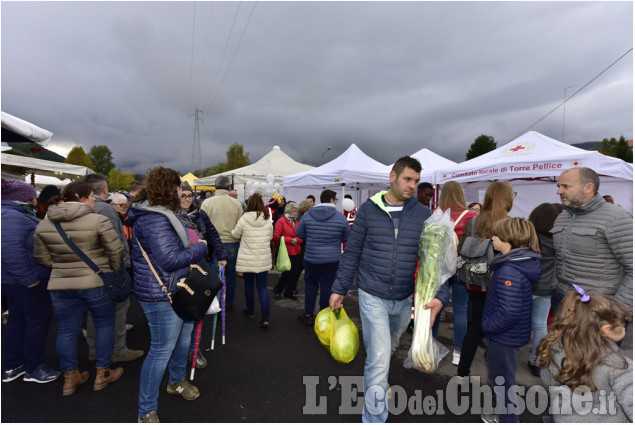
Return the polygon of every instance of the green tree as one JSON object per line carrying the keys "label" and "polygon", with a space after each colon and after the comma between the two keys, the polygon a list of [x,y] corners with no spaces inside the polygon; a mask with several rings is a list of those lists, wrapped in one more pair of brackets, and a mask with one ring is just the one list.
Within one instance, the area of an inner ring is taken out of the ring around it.
{"label": "green tree", "polygon": [[474,140],[466,154],[466,161],[496,149],[497,145],[493,137],[482,134]]}
{"label": "green tree", "polygon": [[597,150],[601,153],[605,155],[618,158],[623,160],[629,163],[633,163],[633,152],[632,147],[629,146],[624,137],[625,136],[620,136],[619,140],[612,138],[610,139],[604,138]]}
{"label": "green tree", "polygon": [[250,164],[249,153],[244,153],[243,146],[237,143],[233,143],[229,148],[226,154],[227,158],[227,161],[225,165],[225,169],[220,172],[225,171],[233,170],[237,168],[243,167]]}
{"label": "green tree", "polygon": [[81,146],[74,146],[68,154],[64,162],[64,163],[83,166],[95,170],[95,166],[88,155],[86,153]]}
{"label": "green tree", "polygon": [[223,172],[226,171],[225,164],[226,166],[226,164],[222,162],[212,166],[208,167],[203,170],[199,173],[195,173],[199,176],[204,176],[202,177],[218,174]]}
{"label": "green tree", "polygon": [[108,187],[110,191],[115,191],[123,189],[123,182],[124,178],[121,170],[116,168],[112,168],[108,173]]}
{"label": "green tree", "polygon": [[90,158],[95,166],[95,171],[100,174],[107,176],[111,170],[115,168],[112,153],[108,147],[104,145],[95,145],[97,146],[92,146],[88,154]]}
{"label": "green tree", "polygon": [[122,181],[122,185],[121,189],[124,190],[130,190],[130,184],[136,179],[135,174],[129,171],[125,171],[123,172]]}

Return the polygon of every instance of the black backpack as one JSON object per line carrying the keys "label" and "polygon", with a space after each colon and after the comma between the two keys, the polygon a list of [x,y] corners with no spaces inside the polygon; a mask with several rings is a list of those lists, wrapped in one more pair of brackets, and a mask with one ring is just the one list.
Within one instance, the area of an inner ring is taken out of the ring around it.
{"label": "black backpack", "polygon": [[491,238],[481,239],[480,236],[475,234],[475,218],[470,220],[471,224],[471,235],[464,238],[463,244],[457,258],[457,275],[461,281],[467,284],[479,285],[484,288],[488,287],[491,275],[489,265],[494,257],[494,252]]}

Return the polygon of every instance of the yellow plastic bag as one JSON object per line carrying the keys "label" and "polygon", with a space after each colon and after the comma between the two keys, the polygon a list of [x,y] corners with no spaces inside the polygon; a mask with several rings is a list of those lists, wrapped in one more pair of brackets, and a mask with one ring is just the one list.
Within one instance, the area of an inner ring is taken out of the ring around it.
{"label": "yellow plastic bag", "polygon": [[347,315],[344,309],[340,308],[333,311],[328,307],[320,311],[315,318],[314,325],[314,330],[321,344],[328,349],[334,359],[341,363],[350,363],[355,357],[359,348],[359,333],[357,328]]}
{"label": "yellow plastic bag", "polygon": [[330,348],[331,334],[331,311],[329,307],[327,307],[319,312],[314,321],[314,330],[319,339],[321,344],[328,349]]}
{"label": "yellow plastic bag", "polygon": [[350,363],[355,357],[359,348],[359,333],[357,328],[347,315],[343,307],[331,312],[331,326],[330,353],[335,360],[341,363]]}

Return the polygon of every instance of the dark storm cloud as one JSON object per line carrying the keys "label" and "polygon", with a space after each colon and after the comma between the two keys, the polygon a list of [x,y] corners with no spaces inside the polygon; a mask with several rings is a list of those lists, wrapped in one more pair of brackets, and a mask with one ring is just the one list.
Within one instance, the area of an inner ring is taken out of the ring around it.
{"label": "dark storm cloud", "polygon": [[[200,131],[203,167],[224,161],[228,146],[238,141],[254,162],[277,144],[296,160],[317,166],[333,158],[354,143],[377,160],[389,164],[400,156],[428,148],[455,161],[461,161],[473,139],[483,133],[493,136],[501,144],[512,139],[562,101],[565,86],[570,96],[632,46],[633,15],[631,2],[367,2],[270,2],[250,3],[196,3],[195,35],[192,39],[193,2],[72,2],[66,3],[2,2],[2,109],[56,133],[51,144],[109,145],[120,168],[141,172],[158,163],[187,172],[191,164],[195,106],[203,110]],[[566,104],[566,141],[571,143],[623,135],[632,139],[633,95],[632,52]],[[562,139],[562,109],[531,129]]]}

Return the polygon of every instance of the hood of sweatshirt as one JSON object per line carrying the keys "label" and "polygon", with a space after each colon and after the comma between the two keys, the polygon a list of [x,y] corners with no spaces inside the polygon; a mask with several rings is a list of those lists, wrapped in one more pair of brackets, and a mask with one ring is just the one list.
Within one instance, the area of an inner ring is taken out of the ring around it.
{"label": "hood of sweatshirt", "polygon": [[334,204],[319,204],[314,207],[308,210],[305,214],[311,215],[315,220],[320,221],[326,221],[330,219],[335,214],[339,213],[336,208]]}

